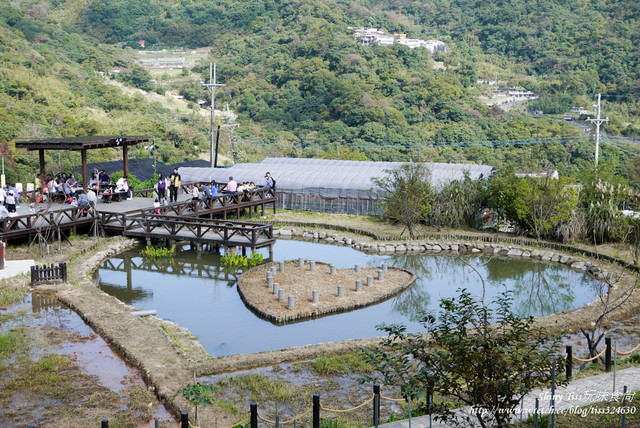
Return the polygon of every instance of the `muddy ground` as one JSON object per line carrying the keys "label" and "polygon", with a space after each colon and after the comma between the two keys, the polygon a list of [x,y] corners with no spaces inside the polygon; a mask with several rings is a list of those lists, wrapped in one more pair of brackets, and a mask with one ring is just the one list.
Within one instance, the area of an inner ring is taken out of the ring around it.
{"label": "muddy ground", "polygon": [[[93,272],[100,261],[138,243],[131,240],[120,238],[99,239],[76,238],[64,243],[62,252],[53,251],[42,261],[49,263],[67,262],[70,269],[69,283],[56,282],[39,284],[35,287],[38,293],[56,298],[73,309],[131,364],[139,370],[143,378],[150,387],[151,395],[162,401],[174,415],[179,415],[181,411],[188,411],[193,415],[193,410],[181,396],[175,396],[180,389],[193,381],[194,363],[180,353],[187,352],[195,361],[210,358],[196,340],[185,340],[185,346],[177,346],[176,341],[192,336],[174,324],[164,322],[161,329],[159,320],[149,320],[131,315],[135,309],[100,291],[93,282]],[[201,413],[201,422],[210,426],[216,423],[223,425],[231,421],[227,413],[215,406]],[[3,282],[3,286],[15,286],[28,287],[27,277],[19,277]],[[15,258],[24,258],[31,251],[24,246],[15,250]],[[94,397],[75,396],[74,402],[95,402]],[[82,385],[69,385],[69,391],[82,391]],[[57,411],[63,415],[67,410],[61,404]],[[32,398],[27,397],[23,402],[33,404]],[[184,347],[194,345],[195,351]],[[69,421],[78,415],[70,414]],[[137,424],[129,421],[128,426]],[[93,416],[87,411],[89,419]],[[103,418],[99,417],[95,423]]]}
{"label": "muddy ground", "polygon": [[[156,421],[162,426],[174,426],[175,420],[147,387],[138,371],[128,365],[74,312],[56,300],[29,293],[23,293],[18,304],[4,305],[0,309],[0,426],[54,426],[79,427],[94,426],[105,418],[115,427],[154,426]],[[11,288],[5,287],[0,293],[4,295]]]}

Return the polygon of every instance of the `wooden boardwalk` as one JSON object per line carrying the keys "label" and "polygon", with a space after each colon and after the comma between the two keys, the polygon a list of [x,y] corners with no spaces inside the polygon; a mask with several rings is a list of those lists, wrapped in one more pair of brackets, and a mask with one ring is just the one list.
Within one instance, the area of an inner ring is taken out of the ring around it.
{"label": "wooden boardwalk", "polygon": [[[149,243],[154,240],[169,241],[186,241],[196,244],[199,250],[202,244],[227,247],[234,246],[241,246],[244,254],[247,248],[254,250],[264,247],[271,247],[274,241],[272,226],[256,223],[224,220],[233,215],[238,220],[243,212],[253,215],[259,211],[263,214],[266,208],[276,209],[276,191],[270,188],[260,188],[247,193],[227,194],[203,200],[194,200],[187,194],[179,194],[177,202],[162,207],[158,209],[153,206],[155,197],[137,197],[119,202],[106,203],[99,199],[95,209],[89,209],[85,214],[84,209],[59,203],[47,204],[36,204],[33,213],[28,204],[23,203],[15,216],[0,220],[0,237],[6,241],[26,238],[30,243],[36,237],[46,239],[64,236],[70,231],[76,234],[79,228],[88,229],[93,226],[110,233],[144,239]],[[213,217],[222,217],[221,221]]]}

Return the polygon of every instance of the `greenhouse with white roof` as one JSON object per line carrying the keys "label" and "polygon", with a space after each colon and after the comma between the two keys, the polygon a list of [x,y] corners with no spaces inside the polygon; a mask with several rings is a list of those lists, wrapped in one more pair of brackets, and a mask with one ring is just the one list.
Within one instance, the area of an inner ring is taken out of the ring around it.
{"label": "greenhouse with white roof", "polygon": [[[183,183],[213,181],[225,183],[232,177],[239,183],[248,181],[260,186],[264,184],[266,172],[270,172],[276,183],[278,198],[277,206],[281,209],[286,209],[355,214],[368,215],[381,215],[381,209],[379,205],[383,192],[373,183],[372,178],[384,178],[388,171],[399,167],[404,163],[398,162],[379,162],[292,158],[267,158],[257,163],[242,163],[226,168],[206,168],[184,167],[179,169]],[[492,166],[469,164],[425,163],[431,173],[432,186],[439,188],[455,180],[463,179],[466,171],[472,179],[487,179],[493,172]]]}

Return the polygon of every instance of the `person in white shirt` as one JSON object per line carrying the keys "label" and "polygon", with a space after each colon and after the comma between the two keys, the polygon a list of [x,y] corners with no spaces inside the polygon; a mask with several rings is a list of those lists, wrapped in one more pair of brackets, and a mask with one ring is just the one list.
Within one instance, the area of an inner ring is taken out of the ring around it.
{"label": "person in white shirt", "polygon": [[192,189],[192,198],[195,200],[199,200],[200,198],[200,191],[197,185],[194,185]]}
{"label": "person in white shirt", "polygon": [[5,198],[5,203],[6,207],[10,214],[11,213],[15,213],[16,211],[16,199],[14,195],[13,191],[9,191],[9,192]]}
{"label": "person in white shirt", "polygon": [[125,192],[127,200],[128,200],[132,199],[131,194],[128,183],[128,177],[124,176],[117,180],[116,185],[116,190],[120,192]]}
{"label": "person in white shirt", "polygon": [[89,203],[90,206],[95,207],[95,206],[97,202],[97,196],[95,192],[93,190],[89,189],[87,192],[87,199]]}

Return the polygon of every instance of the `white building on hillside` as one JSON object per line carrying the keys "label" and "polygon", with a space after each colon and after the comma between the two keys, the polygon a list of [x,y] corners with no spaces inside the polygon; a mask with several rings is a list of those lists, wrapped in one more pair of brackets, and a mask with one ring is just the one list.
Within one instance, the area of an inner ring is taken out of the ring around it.
{"label": "white building on hillside", "polygon": [[420,48],[427,48],[432,54],[436,52],[446,52],[447,48],[444,42],[436,40],[431,40],[411,39],[407,38],[405,34],[386,35],[384,31],[374,28],[365,29],[360,27],[355,28],[350,28],[354,30],[353,36],[363,45],[369,45],[376,44],[380,46],[390,46],[394,44],[403,44],[411,49]]}

